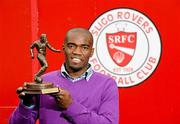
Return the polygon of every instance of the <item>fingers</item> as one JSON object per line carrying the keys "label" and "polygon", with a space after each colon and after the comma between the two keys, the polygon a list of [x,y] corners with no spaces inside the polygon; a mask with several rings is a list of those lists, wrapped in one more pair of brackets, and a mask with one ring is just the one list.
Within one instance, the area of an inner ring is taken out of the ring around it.
{"label": "fingers", "polygon": [[19,87],[18,89],[17,87],[16,93],[17,93],[19,98],[22,99],[25,97],[25,93],[23,91],[23,87]]}
{"label": "fingers", "polygon": [[73,102],[73,100],[71,96],[69,91],[65,89],[61,88],[59,88],[59,92],[57,93],[51,94],[55,99],[56,100],[59,107],[65,109]]}
{"label": "fingers", "polygon": [[24,99],[25,97],[25,93],[24,92],[20,92],[22,93],[18,94],[18,96],[20,99]]}
{"label": "fingers", "polygon": [[65,91],[61,88],[57,88],[60,90],[58,91],[60,92],[51,94],[59,103],[63,98],[64,92]]}
{"label": "fingers", "polygon": [[18,89],[17,87],[16,93],[19,94],[24,90],[22,89],[24,88],[20,87]]}
{"label": "fingers", "polygon": [[33,105],[34,104],[36,100],[36,96],[31,94],[27,94],[24,92],[23,91],[27,88],[23,87],[19,87],[18,89],[17,87],[16,93],[17,93],[19,98],[22,100],[23,100],[23,104],[27,106]]}
{"label": "fingers", "polygon": [[59,89],[59,94],[62,95],[64,94],[65,90],[61,88],[57,88]]}
{"label": "fingers", "polygon": [[25,88],[21,87],[19,87],[18,89],[17,87],[16,94],[17,92],[18,96],[20,99],[24,99],[26,97],[31,98],[32,95],[26,94],[23,92]]}
{"label": "fingers", "polygon": [[60,95],[55,97],[58,102],[62,101],[63,100],[63,96]]}

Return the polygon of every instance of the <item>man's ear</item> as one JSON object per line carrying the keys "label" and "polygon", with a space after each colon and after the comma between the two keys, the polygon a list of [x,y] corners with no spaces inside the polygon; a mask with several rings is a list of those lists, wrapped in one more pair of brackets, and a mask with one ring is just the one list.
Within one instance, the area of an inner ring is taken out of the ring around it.
{"label": "man's ear", "polygon": [[93,56],[94,52],[94,48],[92,48],[91,54],[91,58]]}
{"label": "man's ear", "polygon": [[62,50],[64,51],[65,47],[64,43],[62,46]]}

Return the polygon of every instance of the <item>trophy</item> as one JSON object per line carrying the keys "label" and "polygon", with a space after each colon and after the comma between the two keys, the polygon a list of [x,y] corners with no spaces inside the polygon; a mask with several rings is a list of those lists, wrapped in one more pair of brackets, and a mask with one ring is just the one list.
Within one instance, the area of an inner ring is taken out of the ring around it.
{"label": "trophy", "polygon": [[60,52],[61,51],[54,48],[48,43],[46,34],[41,34],[40,39],[32,43],[32,45],[30,47],[30,53],[33,60],[34,58],[34,48],[36,48],[37,52],[37,58],[41,66],[41,67],[38,72],[34,75],[34,81],[32,82],[24,82],[24,86],[23,88],[25,93],[28,94],[48,94],[55,93],[59,92],[59,89],[52,84],[54,83],[48,82],[43,82],[43,80],[40,76],[45,72],[48,67],[48,64],[46,60],[46,48],[48,48],[52,51],[56,52]]}

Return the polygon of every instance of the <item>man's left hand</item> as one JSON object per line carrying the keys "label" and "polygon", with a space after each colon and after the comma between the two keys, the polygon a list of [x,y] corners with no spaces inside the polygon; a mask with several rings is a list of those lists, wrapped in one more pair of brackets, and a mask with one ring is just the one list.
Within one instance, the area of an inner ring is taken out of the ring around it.
{"label": "man's left hand", "polygon": [[69,92],[69,91],[66,90],[62,88],[59,88],[59,92],[51,95],[56,99],[54,100],[56,100],[59,107],[63,109],[66,109],[72,104],[73,100]]}

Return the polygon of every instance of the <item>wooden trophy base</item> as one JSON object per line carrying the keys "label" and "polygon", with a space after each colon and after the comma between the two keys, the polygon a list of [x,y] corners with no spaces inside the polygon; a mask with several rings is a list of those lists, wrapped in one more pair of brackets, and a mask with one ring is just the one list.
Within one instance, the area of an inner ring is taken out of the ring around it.
{"label": "wooden trophy base", "polygon": [[23,92],[27,94],[45,94],[58,93],[59,91],[58,87],[54,87],[53,83],[48,83],[50,82],[45,83],[41,83],[31,82],[25,82],[24,85],[24,89],[23,87],[24,91]]}

